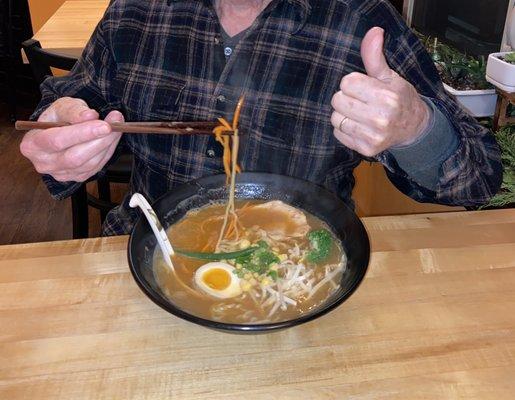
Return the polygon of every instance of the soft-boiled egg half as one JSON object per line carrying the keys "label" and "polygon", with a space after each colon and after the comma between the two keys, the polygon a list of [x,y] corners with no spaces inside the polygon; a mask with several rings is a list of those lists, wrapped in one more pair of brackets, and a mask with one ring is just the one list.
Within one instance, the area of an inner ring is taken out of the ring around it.
{"label": "soft-boiled egg half", "polygon": [[223,299],[235,297],[241,294],[242,290],[240,284],[240,280],[234,272],[235,268],[227,263],[219,262],[211,262],[200,267],[196,272],[194,277],[195,285],[203,291],[211,296]]}

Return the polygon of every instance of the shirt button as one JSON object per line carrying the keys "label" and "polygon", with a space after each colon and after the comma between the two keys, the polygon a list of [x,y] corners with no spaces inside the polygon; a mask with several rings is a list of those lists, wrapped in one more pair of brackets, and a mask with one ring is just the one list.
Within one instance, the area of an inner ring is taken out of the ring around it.
{"label": "shirt button", "polygon": [[218,101],[222,103],[224,103],[226,101],[226,97],[223,95],[219,95],[217,98]]}
{"label": "shirt button", "polygon": [[215,156],[216,155],[214,150],[213,149],[209,149],[207,152],[207,156],[211,158],[214,158]]}
{"label": "shirt button", "polygon": [[227,46],[224,50],[224,52],[225,56],[229,57],[232,53],[233,52],[232,48],[228,47]]}

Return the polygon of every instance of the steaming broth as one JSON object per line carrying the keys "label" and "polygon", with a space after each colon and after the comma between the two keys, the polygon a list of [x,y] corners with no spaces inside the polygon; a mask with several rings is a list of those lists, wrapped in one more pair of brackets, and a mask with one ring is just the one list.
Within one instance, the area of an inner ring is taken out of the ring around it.
{"label": "steaming broth", "polygon": [[[223,260],[236,268],[238,284],[243,290],[238,296],[224,299],[214,297],[201,290],[195,280],[195,272],[209,261],[192,258],[177,254],[173,258],[175,272],[170,270],[164,262],[160,252],[155,252],[154,272],[157,282],[165,294],[180,308],[199,317],[230,323],[260,323],[281,321],[295,318],[314,309],[335,292],[345,267],[345,255],[338,240],[331,233],[333,245],[323,261],[318,263],[308,261],[307,251],[311,248],[307,233],[323,229],[329,231],[328,227],[318,218],[278,202],[253,201],[244,203],[236,201],[236,211],[240,225],[240,236],[222,240],[220,251],[226,253],[262,244],[277,258],[266,273],[252,272],[244,268],[235,260]],[[181,220],[169,228],[168,232],[173,248],[199,252],[214,252],[224,215],[226,205],[216,204],[191,211]]]}

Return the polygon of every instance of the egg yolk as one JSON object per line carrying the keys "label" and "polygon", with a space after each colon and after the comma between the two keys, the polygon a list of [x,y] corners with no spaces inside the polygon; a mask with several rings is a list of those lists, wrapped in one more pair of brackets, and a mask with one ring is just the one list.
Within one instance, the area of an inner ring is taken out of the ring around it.
{"label": "egg yolk", "polygon": [[223,290],[230,286],[231,281],[231,277],[227,271],[223,269],[218,268],[214,268],[205,272],[202,277],[203,282],[208,286],[213,289],[218,290]]}

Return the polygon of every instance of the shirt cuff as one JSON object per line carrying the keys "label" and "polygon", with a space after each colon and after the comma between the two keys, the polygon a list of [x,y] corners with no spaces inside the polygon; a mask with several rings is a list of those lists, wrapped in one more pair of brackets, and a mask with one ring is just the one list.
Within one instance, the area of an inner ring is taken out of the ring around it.
{"label": "shirt cuff", "polygon": [[417,140],[417,141],[409,145],[403,146],[393,147],[388,150],[394,157],[398,164],[414,181],[428,189],[432,190],[436,190],[438,184],[440,172],[440,168],[443,162],[450,157],[458,147],[459,141],[457,133],[453,125],[448,119],[435,105],[429,98],[421,96],[424,101],[430,108],[430,113],[428,125]]}
{"label": "shirt cuff", "polygon": [[77,190],[78,190],[83,183],[81,182],[60,182],[56,180],[50,175],[42,175],[42,179],[46,186],[51,196],[56,200],[62,200],[70,196]]}

